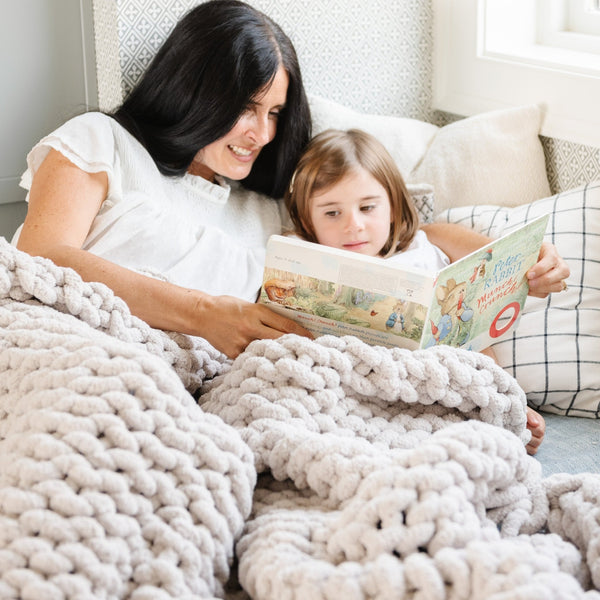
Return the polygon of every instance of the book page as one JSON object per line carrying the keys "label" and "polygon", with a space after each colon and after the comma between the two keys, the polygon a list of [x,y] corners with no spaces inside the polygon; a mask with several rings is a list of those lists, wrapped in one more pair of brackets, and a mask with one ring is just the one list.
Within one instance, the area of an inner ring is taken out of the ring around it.
{"label": "book page", "polygon": [[370,344],[390,346],[417,347],[422,335],[426,314],[432,299],[434,275],[421,270],[387,264],[385,259],[366,256],[280,236],[272,236],[268,243],[263,284],[259,300],[278,312],[295,320],[315,334],[355,335]]}
{"label": "book page", "polygon": [[428,314],[421,347],[430,347],[439,343],[478,351],[488,347],[494,342],[509,334],[517,325],[529,289],[525,274],[536,263],[549,215],[544,215],[498,239],[440,271],[435,287],[435,298]]}

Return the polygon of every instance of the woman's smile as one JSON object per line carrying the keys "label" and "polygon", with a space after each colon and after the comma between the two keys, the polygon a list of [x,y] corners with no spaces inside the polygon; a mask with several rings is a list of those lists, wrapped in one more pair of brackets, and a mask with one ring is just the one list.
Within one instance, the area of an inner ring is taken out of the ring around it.
{"label": "woman's smile", "polygon": [[253,151],[249,149],[243,148],[239,146],[233,145],[229,145],[230,150],[237,156],[240,157],[249,157],[252,155]]}
{"label": "woman's smile", "polygon": [[217,174],[232,180],[242,180],[248,176],[256,159],[265,145],[272,141],[276,134],[278,116],[286,104],[289,77],[286,71],[280,66],[269,86],[248,105],[230,131],[223,137],[209,144],[198,152],[190,168],[190,172],[210,180]]}

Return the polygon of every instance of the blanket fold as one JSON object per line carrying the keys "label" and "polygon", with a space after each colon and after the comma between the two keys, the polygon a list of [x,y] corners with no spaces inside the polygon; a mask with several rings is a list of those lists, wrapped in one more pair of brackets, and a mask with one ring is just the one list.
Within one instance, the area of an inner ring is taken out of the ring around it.
{"label": "blanket fold", "polygon": [[[515,381],[485,355],[443,347],[414,352],[367,347],[355,338],[322,337],[314,341],[286,335],[278,340],[254,341],[225,374],[213,381],[201,399],[201,406],[237,428],[254,453],[257,471],[264,474],[255,493],[253,511],[237,549],[240,581],[252,598],[434,598],[438,597],[493,598],[509,590],[523,597],[555,598],[593,596],[586,555],[595,556],[595,541],[578,528],[560,536],[543,533],[549,521],[549,489],[544,484],[539,463],[523,450],[527,439],[524,394]],[[592,508],[589,492],[583,505],[572,497],[580,526],[599,509],[597,500]],[[599,478],[589,475],[582,480],[593,490]],[[568,478],[578,491],[577,479]],[[597,521],[592,531],[600,533]]]}
{"label": "blanket fold", "polygon": [[[539,463],[524,451],[530,435],[526,428],[525,397],[515,380],[483,355],[443,347],[417,352],[371,347],[354,338],[323,337],[313,341],[295,336],[253,342],[232,364],[203,340],[154,330],[130,314],[126,305],[102,284],[83,282],[75,272],[24,254],[0,239],[0,598],[125,598],[150,600],[172,598],[381,598],[533,598],[600,598],[600,476],[559,474],[543,479]],[[199,406],[189,393],[199,393]],[[236,553],[237,571],[230,573]]]}

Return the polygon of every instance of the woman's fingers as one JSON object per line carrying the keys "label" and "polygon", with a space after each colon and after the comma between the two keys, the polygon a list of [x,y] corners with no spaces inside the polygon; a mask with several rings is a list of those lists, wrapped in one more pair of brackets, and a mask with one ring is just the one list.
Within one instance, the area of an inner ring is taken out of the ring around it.
{"label": "woman's fingers", "polygon": [[258,339],[275,339],[287,333],[292,333],[313,338],[310,332],[294,321],[276,313],[264,305],[254,304],[228,296],[222,296],[214,299],[214,305],[212,311],[209,330],[204,337],[216,348],[231,358],[237,357],[246,347],[251,342]]}

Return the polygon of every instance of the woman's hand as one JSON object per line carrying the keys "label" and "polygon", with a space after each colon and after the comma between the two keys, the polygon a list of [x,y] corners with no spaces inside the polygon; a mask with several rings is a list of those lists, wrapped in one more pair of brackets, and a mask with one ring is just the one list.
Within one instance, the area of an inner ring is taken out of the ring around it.
{"label": "woman's hand", "polygon": [[231,358],[237,357],[246,347],[249,343],[257,339],[275,339],[287,333],[293,333],[312,338],[312,334],[297,323],[274,312],[264,305],[250,303],[231,296],[213,296],[203,295],[198,303],[197,309],[201,326],[201,335],[216,348]]}
{"label": "woman's hand", "polygon": [[556,248],[552,243],[544,242],[541,247],[537,263],[527,272],[527,276],[529,285],[529,295],[535,297],[544,298],[553,292],[560,292],[567,289],[566,279],[570,276],[570,270],[567,264],[558,253]]}

